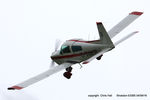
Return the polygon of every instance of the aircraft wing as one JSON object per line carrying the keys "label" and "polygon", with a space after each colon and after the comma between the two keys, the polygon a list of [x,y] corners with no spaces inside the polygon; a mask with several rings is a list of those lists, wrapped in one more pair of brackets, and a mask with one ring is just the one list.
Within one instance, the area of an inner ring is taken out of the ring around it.
{"label": "aircraft wing", "polygon": [[23,82],[8,88],[8,90],[17,90],[15,89],[19,90],[24,88],[37,82],[50,76],[51,75],[60,71],[67,68],[68,67],[69,67],[74,64],[70,63],[63,63],[63,64],[56,66],[38,75],[27,80]]}
{"label": "aircraft wing", "polygon": [[101,55],[102,55],[106,52],[110,50],[110,48],[108,48],[98,53],[85,61],[84,60],[82,64],[86,64],[93,60]]}
{"label": "aircraft wing", "polygon": [[144,13],[142,12],[138,12],[134,11],[136,12],[132,12],[126,17],[122,20],[110,30],[109,29],[108,33],[110,37],[111,38],[112,38],[118,34],[119,33],[130,24],[141,15]]}

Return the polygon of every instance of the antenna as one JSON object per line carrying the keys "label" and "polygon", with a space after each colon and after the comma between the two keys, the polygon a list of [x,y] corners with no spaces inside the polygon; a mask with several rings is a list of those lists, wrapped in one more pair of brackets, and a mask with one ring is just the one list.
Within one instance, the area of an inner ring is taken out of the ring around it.
{"label": "antenna", "polygon": [[88,42],[90,38],[90,32],[88,35]]}
{"label": "antenna", "polygon": [[80,65],[80,69],[83,67],[79,62],[78,64]]}

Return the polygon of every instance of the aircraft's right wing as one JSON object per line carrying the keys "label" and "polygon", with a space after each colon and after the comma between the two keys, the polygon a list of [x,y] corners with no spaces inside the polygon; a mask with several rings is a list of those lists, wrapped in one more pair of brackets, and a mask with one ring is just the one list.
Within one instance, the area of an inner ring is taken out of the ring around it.
{"label": "aircraft's right wing", "polygon": [[134,11],[136,12],[132,12],[126,17],[122,20],[110,30],[109,29],[108,33],[110,37],[111,38],[112,38],[118,34],[119,33],[130,24],[141,15],[144,13],[142,12],[138,12]]}
{"label": "aircraft's right wing", "polygon": [[53,74],[67,68],[71,66],[72,65],[74,64],[71,63],[63,63],[63,64],[56,66],[38,75],[27,80],[23,82],[8,88],[8,90],[17,90],[15,89],[19,90],[24,88],[37,82],[43,79],[48,77]]}

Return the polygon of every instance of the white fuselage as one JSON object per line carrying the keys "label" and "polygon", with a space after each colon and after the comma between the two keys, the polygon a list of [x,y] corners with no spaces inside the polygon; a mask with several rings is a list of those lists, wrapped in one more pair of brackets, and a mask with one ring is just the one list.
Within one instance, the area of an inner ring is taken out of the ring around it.
{"label": "white fuselage", "polygon": [[[98,41],[100,40],[89,41],[84,41],[79,39],[77,40],[68,40],[64,43],[63,44],[60,50],[57,51],[51,54],[53,55],[51,56],[52,60],[54,60],[57,64],[61,64],[65,62],[78,63],[79,63],[88,59],[96,54],[106,48],[106,45],[100,44],[96,44],[97,41]],[[66,47],[67,48],[66,51],[63,52],[63,47]]]}

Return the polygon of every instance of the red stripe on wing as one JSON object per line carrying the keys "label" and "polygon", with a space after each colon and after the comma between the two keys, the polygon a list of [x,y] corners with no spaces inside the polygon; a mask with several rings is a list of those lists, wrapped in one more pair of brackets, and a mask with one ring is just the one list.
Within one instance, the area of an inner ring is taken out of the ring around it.
{"label": "red stripe on wing", "polygon": [[15,90],[15,89],[19,90],[23,88],[24,87],[16,86],[11,86],[13,87],[9,87],[8,90]]}

